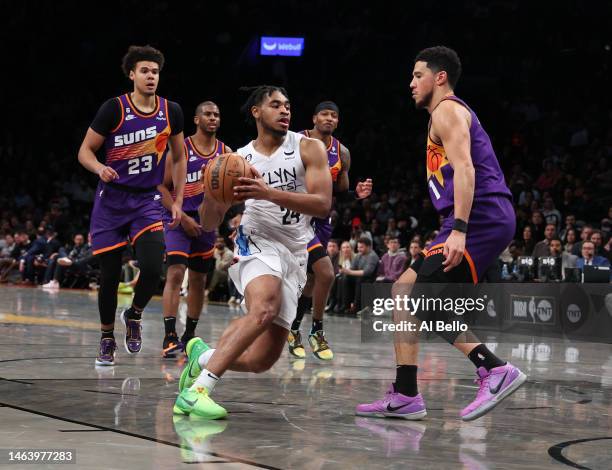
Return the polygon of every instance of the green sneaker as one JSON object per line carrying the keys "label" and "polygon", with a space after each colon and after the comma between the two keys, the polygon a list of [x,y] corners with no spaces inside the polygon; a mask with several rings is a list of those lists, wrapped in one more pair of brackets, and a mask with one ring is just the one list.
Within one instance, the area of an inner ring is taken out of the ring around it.
{"label": "green sneaker", "polygon": [[186,388],[191,387],[201,372],[201,368],[198,361],[201,354],[210,349],[210,347],[198,337],[193,337],[187,344],[185,348],[185,352],[188,358],[188,362],[181,374],[179,382],[179,392],[182,392]]}
{"label": "green sneaker", "polygon": [[176,400],[173,409],[174,414],[183,415],[188,415],[191,417],[198,417],[206,419],[221,419],[227,417],[227,411],[222,407],[217,404],[209,397],[206,387],[198,387],[195,391],[188,388],[184,389],[179,395]]}
{"label": "green sneaker", "polygon": [[228,421],[220,420],[211,421],[209,420],[191,420],[189,417],[181,415],[173,415],[174,430],[181,440],[181,455],[184,461],[188,463],[206,463],[210,461],[210,454],[213,450],[210,445],[210,439],[215,435],[223,432],[228,425]]}

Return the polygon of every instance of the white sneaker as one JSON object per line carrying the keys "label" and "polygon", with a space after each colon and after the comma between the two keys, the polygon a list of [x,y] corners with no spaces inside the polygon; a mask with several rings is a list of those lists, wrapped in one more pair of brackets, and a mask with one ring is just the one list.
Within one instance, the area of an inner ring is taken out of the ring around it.
{"label": "white sneaker", "polygon": [[52,280],[47,283],[42,285],[42,288],[45,289],[59,289],[59,282],[54,280]]}
{"label": "white sneaker", "polygon": [[228,301],[227,300],[228,305],[233,305],[236,301],[236,300],[235,296],[231,296]]}

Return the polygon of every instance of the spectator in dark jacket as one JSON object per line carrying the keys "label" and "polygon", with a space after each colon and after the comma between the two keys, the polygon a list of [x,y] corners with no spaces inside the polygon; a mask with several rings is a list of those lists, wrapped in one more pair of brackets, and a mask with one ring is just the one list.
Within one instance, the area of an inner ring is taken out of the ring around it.
{"label": "spectator in dark jacket", "polygon": [[34,284],[36,279],[42,284],[43,274],[50,261],[57,257],[61,245],[57,238],[57,234],[52,226],[45,228],[39,227],[38,231],[39,235],[25,255],[20,259],[20,270],[22,273],[22,284]]}
{"label": "spectator in dark jacket", "polygon": [[47,281],[42,288],[57,289],[62,285],[67,276],[76,276],[86,274],[91,268],[91,264],[94,258],[91,246],[85,242],[85,237],[81,234],[76,234],[73,239],[73,247],[67,251],[64,247],[60,249],[57,257],[49,263],[49,268],[46,274],[51,279],[46,279]]}
{"label": "spectator in dark jacket", "polygon": [[16,232],[14,239],[15,243],[10,253],[0,264],[0,282],[7,282],[10,274],[12,270],[19,266],[19,260],[26,254],[29,249],[31,244],[28,236],[25,231],[20,230]]}

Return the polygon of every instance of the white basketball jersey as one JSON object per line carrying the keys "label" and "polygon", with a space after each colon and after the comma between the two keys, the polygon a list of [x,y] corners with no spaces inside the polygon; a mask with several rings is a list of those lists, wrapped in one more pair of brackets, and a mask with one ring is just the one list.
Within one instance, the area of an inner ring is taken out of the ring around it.
{"label": "white basketball jersey", "polygon": [[[245,210],[240,223],[245,233],[275,240],[283,244],[292,252],[305,250],[307,243],[315,236],[310,222],[311,216],[298,213],[265,200],[248,199],[245,203]],[[263,155],[256,151],[252,142],[237,150],[252,166],[256,168],[270,187],[280,190],[301,193],[306,193],[305,180],[305,168],[302,161],[300,150],[300,142],[304,135],[288,131],[283,143],[272,155],[268,156]]]}

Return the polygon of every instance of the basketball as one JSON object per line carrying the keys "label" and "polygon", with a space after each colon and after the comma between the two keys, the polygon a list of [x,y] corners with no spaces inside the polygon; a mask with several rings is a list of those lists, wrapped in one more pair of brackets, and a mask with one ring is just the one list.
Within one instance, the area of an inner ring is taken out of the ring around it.
{"label": "basketball", "polygon": [[219,202],[224,203],[232,203],[234,199],[234,194],[233,187],[239,185],[238,177],[253,177],[250,164],[239,154],[235,153],[220,154],[207,164],[204,172],[202,176],[202,181],[204,188],[204,193]]}

